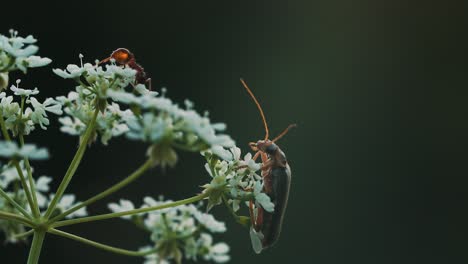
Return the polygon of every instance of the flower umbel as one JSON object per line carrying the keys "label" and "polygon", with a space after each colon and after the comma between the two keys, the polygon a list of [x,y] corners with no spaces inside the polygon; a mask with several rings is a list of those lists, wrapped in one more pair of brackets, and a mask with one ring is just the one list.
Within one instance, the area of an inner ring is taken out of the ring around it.
{"label": "flower umbel", "polygon": [[[183,205],[174,208],[170,208],[144,214],[136,215],[132,217],[121,217],[132,221],[137,225],[142,227],[150,233],[153,246],[144,247],[142,250],[155,249],[155,253],[147,256],[145,263],[159,263],[156,261],[161,261],[161,263],[169,263],[173,261],[176,263],[182,263],[182,259],[193,260],[202,259],[219,263],[227,262],[230,258],[228,254],[230,248],[224,243],[213,243],[213,239],[210,233],[224,233],[226,230],[225,224],[216,220],[212,215],[199,211],[199,206],[191,205]],[[136,207],[128,200],[120,200],[119,204],[113,203],[109,204],[109,208],[114,212],[120,212],[132,209]],[[173,201],[168,200],[156,200],[150,197],[145,197],[142,208],[163,205]]]}

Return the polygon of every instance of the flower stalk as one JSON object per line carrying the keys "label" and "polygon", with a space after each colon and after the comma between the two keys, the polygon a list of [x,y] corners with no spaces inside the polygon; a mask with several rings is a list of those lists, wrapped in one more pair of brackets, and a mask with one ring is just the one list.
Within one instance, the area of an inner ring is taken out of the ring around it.
{"label": "flower stalk", "polygon": [[53,218],[49,220],[49,223],[53,223],[62,219],[68,215],[82,208],[102,199],[114,193],[123,188],[137,179],[145,173],[152,165],[152,161],[153,160],[149,159],[133,173],[123,180],[104,191],[75,206]]}
{"label": "flower stalk", "polygon": [[19,215],[6,212],[0,211],[0,219],[17,222],[25,225],[31,227],[35,226],[35,223],[28,219]]}
{"label": "flower stalk", "polygon": [[50,204],[45,214],[46,219],[51,215],[64,193],[69,184],[79,165],[82,159],[91,136],[93,134],[96,123],[97,117],[100,109],[96,108],[93,115],[92,119],[80,143],[80,145],[66,173],[58,189],[56,194]]}
{"label": "flower stalk", "polygon": [[48,232],[52,234],[73,240],[100,249],[117,254],[134,257],[142,257],[156,252],[156,250],[154,249],[142,251],[135,251],[123,249],[107,245],[90,240],[76,235],[52,228]]}
{"label": "flower stalk", "polygon": [[99,215],[68,220],[60,221],[50,225],[55,228],[58,227],[67,226],[71,225],[84,223],[89,222],[98,221],[115,218],[140,214],[164,209],[197,202],[209,196],[209,191],[201,194],[185,199],[165,204],[152,207],[141,208],[127,211]]}
{"label": "flower stalk", "polygon": [[[25,156],[24,161],[28,176],[29,187],[31,188],[32,198],[33,205],[32,210],[35,217],[38,218],[40,217],[40,211],[38,202],[37,197],[36,188],[32,173],[32,170],[29,162],[29,158]],[[24,138],[22,134],[22,133],[19,134],[20,145],[22,148],[25,144],[24,143]]]}
{"label": "flower stalk", "polygon": [[32,216],[20,205],[9,196],[4,190],[0,188],[0,196],[1,196],[6,200],[12,205],[14,206],[14,208],[20,212],[27,218],[32,219]]}
{"label": "flower stalk", "polygon": [[20,165],[18,161],[16,160],[13,161],[13,162],[18,174],[23,188],[26,194],[27,199],[30,207],[33,212],[33,213],[36,218],[40,216],[39,215],[38,207],[36,206],[32,197],[31,191],[28,186],[24,175]]}

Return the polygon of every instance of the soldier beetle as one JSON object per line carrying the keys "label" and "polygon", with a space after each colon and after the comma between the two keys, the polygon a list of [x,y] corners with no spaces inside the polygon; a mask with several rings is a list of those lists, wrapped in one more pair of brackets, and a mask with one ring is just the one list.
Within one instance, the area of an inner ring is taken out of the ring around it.
{"label": "soldier beetle", "polygon": [[270,247],[278,241],[282,226],[289,195],[291,182],[291,171],[284,152],[274,143],[284,136],[292,128],[296,126],[295,124],[289,125],[282,133],[272,140],[269,139],[269,131],[267,122],[264,113],[260,104],[244,80],[241,78],[241,82],[255,103],[261,115],[265,129],[266,134],[264,139],[249,143],[252,150],[256,152],[253,158],[255,160],[260,156],[262,160],[262,164],[261,173],[264,185],[262,191],[268,195],[274,205],[274,212],[267,212],[260,206],[254,209],[254,203],[250,200],[249,207],[251,222],[250,234],[253,248],[256,253],[260,253],[264,249]]}

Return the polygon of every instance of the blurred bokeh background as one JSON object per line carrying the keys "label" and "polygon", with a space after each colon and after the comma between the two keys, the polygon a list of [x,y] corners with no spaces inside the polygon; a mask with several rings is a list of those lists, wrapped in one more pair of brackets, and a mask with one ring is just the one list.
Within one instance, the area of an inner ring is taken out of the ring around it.
{"label": "blurred bokeh background", "polygon": [[[32,34],[39,39],[40,55],[53,58],[53,69],[79,62],[78,54],[83,53],[87,61],[104,58],[119,46],[129,48],[152,77],[155,90],[168,87],[168,96],[179,102],[187,98],[193,100],[198,111],[209,110],[213,120],[227,122],[228,132],[246,152],[248,142],[264,137],[262,124],[256,108],[239,83],[239,77],[245,78],[263,105],[273,134],[280,133],[289,123],[298,123],[298,127],[278,143],[288,156],[293,173],[292,192],[281,239],[276,246],[257,256],[252,252],[247,231],[232,221],[224,208],[217,208],[213,211],[217,218],[227,220],[228,234],[216,238],[230,243],[233,263],[273,264],[278,263],[362,264],[387,263],[466,263],[468,259],[468,179],[468,65],[467,8],[464,2],[339,0],[291,1],[135,1],[4,1],[0,3],[1,33],[6,34],[11,27],[23,34]],[[127,175],[144,160],[145,146],[117,138],[107,147],[96,145],[89,150],[69,189],[81,199],[89,197]],[[106,203],[124,198],[140,203],[143,196],[163,194],[172,200],[194,195],[208,179],[204,171],[202,158],[195,154],[182,154],[178,167],[164,171],[157,169],[112,197],[88,208],[92,214],[107,212]],[[142,259],[118,256],[54,236],[48,236],[40,263],[143,263]],[[148,243],[147,235],[125,221],[112,220],[73,226],[66,230],[91,239],[134,250]],[[59,133],[56,122],[47,132],[36,132],[29,140],[49,147],[53,156],[49,162],[34,164],[37,173],[53,176],[57,187],[77,146],[76,139]],[[53,75],[50,67],[31,71],[26,78],[19,73],[23,87],[39,87],[43,97],[67,94],[73,83]],[[25,263],[28,248],[23,245],[0,246],[0,262],[7,264]]]}

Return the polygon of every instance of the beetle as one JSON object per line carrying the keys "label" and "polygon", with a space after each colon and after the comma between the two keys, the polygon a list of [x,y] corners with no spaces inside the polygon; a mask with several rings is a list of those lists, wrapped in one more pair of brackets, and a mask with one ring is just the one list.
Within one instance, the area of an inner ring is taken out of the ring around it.
{"label": "beetle", "polygon": [[275,142],[287,134],[290,129],[296,126],[296,124],[289,125],[282,133],[272,140],[269,139],[269,131],[265,116],[261,106],[253,93],[244,80],[240,79],[242,84],[256,104],[262,118],[266,134],[264,139],[249,143],[252,150],[256,152],[253,158],[255,160],[260,156],[262,160],[262,164],[261,173],[263,181],[263,192],[269,196],[274,206],[274,211],[270,213],[259,206],[254,210],[253,201],[250,201],[249,208],[251,219],[251,227],[250,232],[253,248],[256,253],[260,253],[264,249],[270,247],[278,241],[282,226],[289,195],[291,183],[291,170],[285,154],[278,146]]}
{"label": "beetle", "polygon": [[105,63],[112,59],[117,63],[115,64],[128,66],[129,68],[133,69],[137,72],[135,78],[135,83],[140,84],[148,85],[148,89],[152,91],[151,82],[151,78],[147,77],[147,75],[143,67],[139,64],[136,61],[134,54],[125,48],[119,48],[112,52],[112,53],[109,57],[99,62],[99,64]]}

